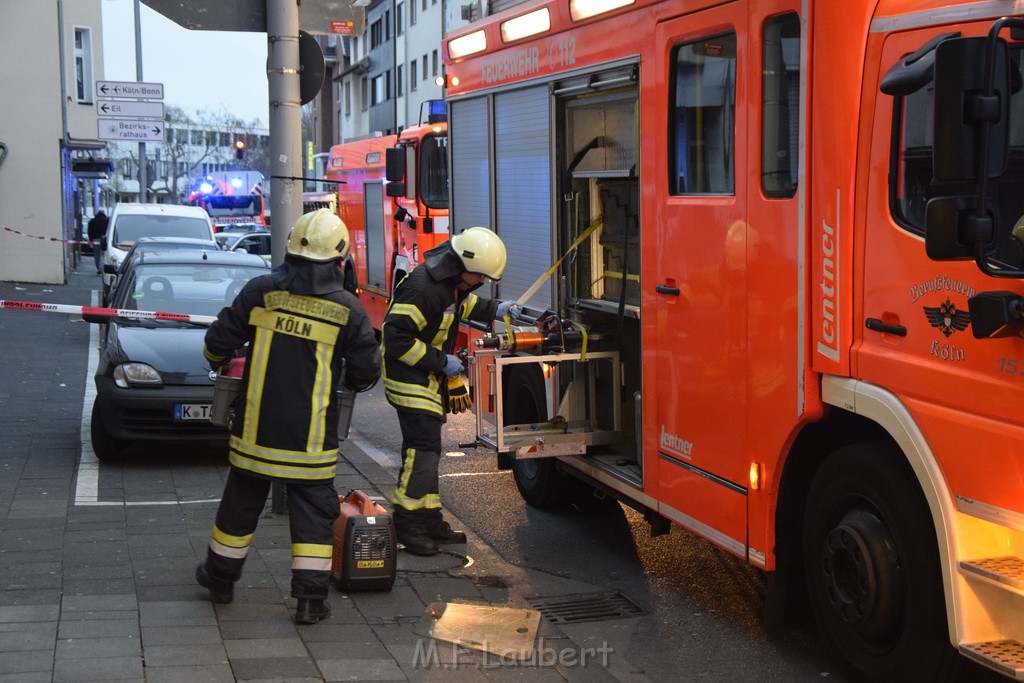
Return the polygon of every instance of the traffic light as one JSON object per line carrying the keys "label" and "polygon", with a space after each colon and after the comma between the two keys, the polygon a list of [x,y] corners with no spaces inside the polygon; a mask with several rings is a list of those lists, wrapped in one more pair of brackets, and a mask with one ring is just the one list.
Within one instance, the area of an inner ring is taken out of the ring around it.
{"label": "traffic light", "polygon": [[234,144],[236,151],[236,159],[241,160],[244,158],[244,153],[246,145],[243,139],[236,139]]}

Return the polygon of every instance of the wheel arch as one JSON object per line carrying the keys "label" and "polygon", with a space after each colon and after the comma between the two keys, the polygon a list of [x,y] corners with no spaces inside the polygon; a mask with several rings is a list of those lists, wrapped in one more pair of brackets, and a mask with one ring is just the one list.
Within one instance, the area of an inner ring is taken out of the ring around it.
{"label": "wheel arch", "polygon": [[780,481],[776,514],[776,528],[781,530],[776,539],[776,556],[780,582],[788,595],[802,583],[800,543],[803,532],[802,518],[810,482],[826,455],[843,445],[882,439],[890,441],[903,456],[899,463],[918,487],[927,505],[939,553],[940,568],[950,642],[956,646],[959,602],[955,557],[956,537],[956,514],[949,489],[924,436],[904,404],[892,393],[876,385],[858,380],[828,376],[823,379],[822,393],[823,401],[834,408],[823,420],[807,426],[795,441],[788,455]]}

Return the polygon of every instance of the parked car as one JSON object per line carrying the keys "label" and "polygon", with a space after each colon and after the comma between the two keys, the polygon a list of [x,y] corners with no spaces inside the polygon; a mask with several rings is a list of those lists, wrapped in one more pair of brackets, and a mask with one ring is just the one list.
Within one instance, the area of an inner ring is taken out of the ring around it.
{"label": "parked car", "polygon": [[243,250],[247,253],[259,255],[269,260],[272,256],[271,247],[271,235],[270,231],[238,232],[223,231],[216,234],[216,239],[223,248],[233,251]]}
{"label": "parked car", "polygon": [[[228,431],[208,421],[213,399],[213,381],[202,351],[206,326],[200,323],[89,315],[82,316],[90,323],[104,323],[98,367],[94,378],[97,392],[92,411],[91,440],[96,457],[104,461],[120,457],[131,442],[139,440],[179,441],[203,441],[227,439]],[[269,262],[258,256],[224,251],[182,250],[143,252],[124,273],[110,303],[113,308],[214,316],[233,301],[239,290],[253,277],[270,272]]]}
{"label": "parked car", "polygon": [[[119,266],[104,264],[104,273],[113,273],[114,277],[109,291],[114,292],[121,275],[144,253],[155,252],[163,252],[180,249],[205,249],[217,251],[223,249],[219,242],[210,240],[180,237],[152,236],[140,238],[127,252]],[[104,306],[112,294],[108,292],[104,302]]]}
{"label": "parked car", "polygon": [[[112,210],[104,243],[102,247],[104,251],[102,275],[104,301],[108,298],[117,270],[131,246],[142,237],[157,236],[183,237],[207,240],[215,242],[213,225],[206,211],[200,207],[162,204],[118,203]],[[108,265],[114,266],[113,273],[106,269]]]}

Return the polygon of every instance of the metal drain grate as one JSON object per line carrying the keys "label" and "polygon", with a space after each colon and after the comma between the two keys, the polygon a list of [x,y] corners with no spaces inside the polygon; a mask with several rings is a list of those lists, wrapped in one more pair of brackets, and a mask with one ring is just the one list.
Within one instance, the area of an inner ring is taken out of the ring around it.
{"label": "metal drain grate", "polygon": [[545,616],[549,622],[557,624],[569,624],[591,622],[640,616],[644,613],[643,609],[617,591],[602,592],[546,597],[527,598],[528,602]]}

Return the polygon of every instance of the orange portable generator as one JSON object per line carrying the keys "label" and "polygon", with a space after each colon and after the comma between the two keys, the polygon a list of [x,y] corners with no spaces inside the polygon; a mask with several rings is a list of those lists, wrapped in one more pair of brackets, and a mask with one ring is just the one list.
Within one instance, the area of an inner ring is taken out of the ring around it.
{"label": "orange portable generator", "polygon": [[395,581],[397,560],[397,537],[392,517],[382,506],[376,503],[360,490],[353,490],[344,496],[339,496],[340,515],[335,522],[331,576],[336,587],[343,591],[366,590],[389,590]]}

